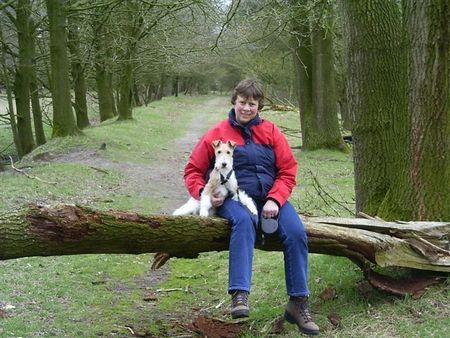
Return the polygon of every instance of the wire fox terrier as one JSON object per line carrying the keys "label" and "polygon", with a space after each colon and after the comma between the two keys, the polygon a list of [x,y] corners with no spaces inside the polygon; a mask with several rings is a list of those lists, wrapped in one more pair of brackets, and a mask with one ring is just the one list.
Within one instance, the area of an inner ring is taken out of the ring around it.
{"label": "wire fox terrier", "polygon": [[211,171],[209,179],[202,192],[199,200],[192,197],[182,206],[173,212],[173,215],[179,215],[198,214],[202,217],[210,216],[215,214],[215,209],[212,205],[211,198],[214,195],[220,195],[226,198],[230,193],[233,200],[238,201],[249,209],[253,215],[257,216],[257,209],[253,200],[243,190],[239,189],[233,166],[233,153],[237,143],[230,141],[224,142],[217,140],[212,142],[215,154],[215,165],[213,170]]}

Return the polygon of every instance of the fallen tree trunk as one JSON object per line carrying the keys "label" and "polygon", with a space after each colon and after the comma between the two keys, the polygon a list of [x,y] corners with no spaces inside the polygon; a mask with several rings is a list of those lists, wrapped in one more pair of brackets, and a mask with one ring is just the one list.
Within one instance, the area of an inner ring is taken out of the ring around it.
{"label": "fallen tree trunk", "polygon": [[[117,211],[100,211],[78,206],[69,205],[43,206],[31,205],[25,209],[14,213],[0,214],[0,260],[31,256],[69,255],[76,254],[124,253],[133,254],[157,252],[165,254],[157,256],[155,266],[163,264],[170,257],[195,257],[202,252],[228,250],[229,226],[225,220],[217,218],[202,218],[195,216],[181,216],[155,215],[145,216],[134,213]],[[450,272],[450,253],[449,249],[450,223],[440,222],[416,222],[398,223],[356,218],[304,218],[309,238],[310,252],[348,257],[366,272],[375,264],[382,267],[395,266],[434,271]],[[261,250],[275,251],[282,250],[278,239],[268,237],[264,246],[258,246]]]}

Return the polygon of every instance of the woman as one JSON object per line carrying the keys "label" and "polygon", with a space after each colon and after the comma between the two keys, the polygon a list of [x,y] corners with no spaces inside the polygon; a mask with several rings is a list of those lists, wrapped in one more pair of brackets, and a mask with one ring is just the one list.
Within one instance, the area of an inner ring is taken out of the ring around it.
{"label": "woman", "polygon": [[[198,199],[206,182],[207,176],[214,162],[214,151],[211,144],[213,140],[234,141],[237,145],[233,154],[234,167],[239,187],[254,199],[261,218],[278,218],[278,228],[277,233],[284,247],[285,277],[287,292],[290,297],[285,313],[286,321],[297,324],[301,332],[308,334],[319,334],[319,328],[313,321],[309,312],[308,301],[309,292],[307,284],[308,272],[308,244],[305,229],[298,215],[288,199],[296,184],[297,162],[284,135],[280,131],[275,124],[259,117],[259,112],[263,107],[264,94],[259,81],[248,79],[240,82],[234,90],[231,101],[233,105],[227,119],[220,122],[207,131],[196,145],[185,168],[185,184],[191,196]],[[229,284],[228,291],[232,298],[231,314],[232,318],[249,317],[248,297],[251,286],[253,253],[257,235],[257,221],[244,206],[230,198],[215,195],[211,197],[212,205],[217,208],[218,215],[227,219],[231,225],[231,235],[229,247]]]}

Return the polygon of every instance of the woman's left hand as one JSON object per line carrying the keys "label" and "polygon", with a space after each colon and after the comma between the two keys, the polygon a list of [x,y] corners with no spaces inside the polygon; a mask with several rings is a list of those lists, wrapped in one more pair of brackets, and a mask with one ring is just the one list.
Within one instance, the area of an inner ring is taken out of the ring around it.
{"label": "woman's left hand", "polygon": [[264,218],[276,218],[279,212],[279,208],[277,204],[273,201],[271,200],[267,200],[262,209],[262,213],[261,213]]}

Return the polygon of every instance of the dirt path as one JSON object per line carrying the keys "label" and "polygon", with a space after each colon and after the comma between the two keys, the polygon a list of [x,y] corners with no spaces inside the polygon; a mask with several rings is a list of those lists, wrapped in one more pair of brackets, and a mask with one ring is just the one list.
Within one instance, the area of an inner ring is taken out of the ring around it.
{"label": "dirt path", "polygon": [[[183,181],[183,170],[190,153],[200,137],[211,125],[205,123],[205,114],[212,110],[217,110],[217,107],[223,107],[224,111],[227,109],[223,98],[215,98],[208,102],[190,122],[186,127],[186,131],[183,137],[174,140],[172,149],[166,149],[159,157],[157,164],[149,166],[144,181],[146,187],[142,188],[141,193],[149,193],[153,195],[167,200],[166,205],[159,211],[162,213],[170,213],[177,207],[186,201],[188,197]],[[136,173],[130,172],[134,177],[139,176],[139,167]]]}
{"label": "dirt path", "polygon": [[52,158],[52,161],[73,162],[83,163],[89,166],[106,170],[118,170],[127,177],[126,181],[120,182],[120,186],[114,192],[124,194],[131,194],[135,196],[160,198],[163,202],[161,209],[154,212],[169,214],[187,200],[188,196],[183,181],[183,169],[194,146],[203,133],[214,123],[226,116],[212,112],[227,111],[227,102],[225,98],[217,97],[208,101],[200,108],[198,114],[185,126],[185,134],[180,138],[174,139],[170,147],[161,149],[161,153],[157,155],[157,159],[151,164],[144,164],[129,162],[113,162],[102,157],[97,150],[88,151],[72,152],[57,158]]}

